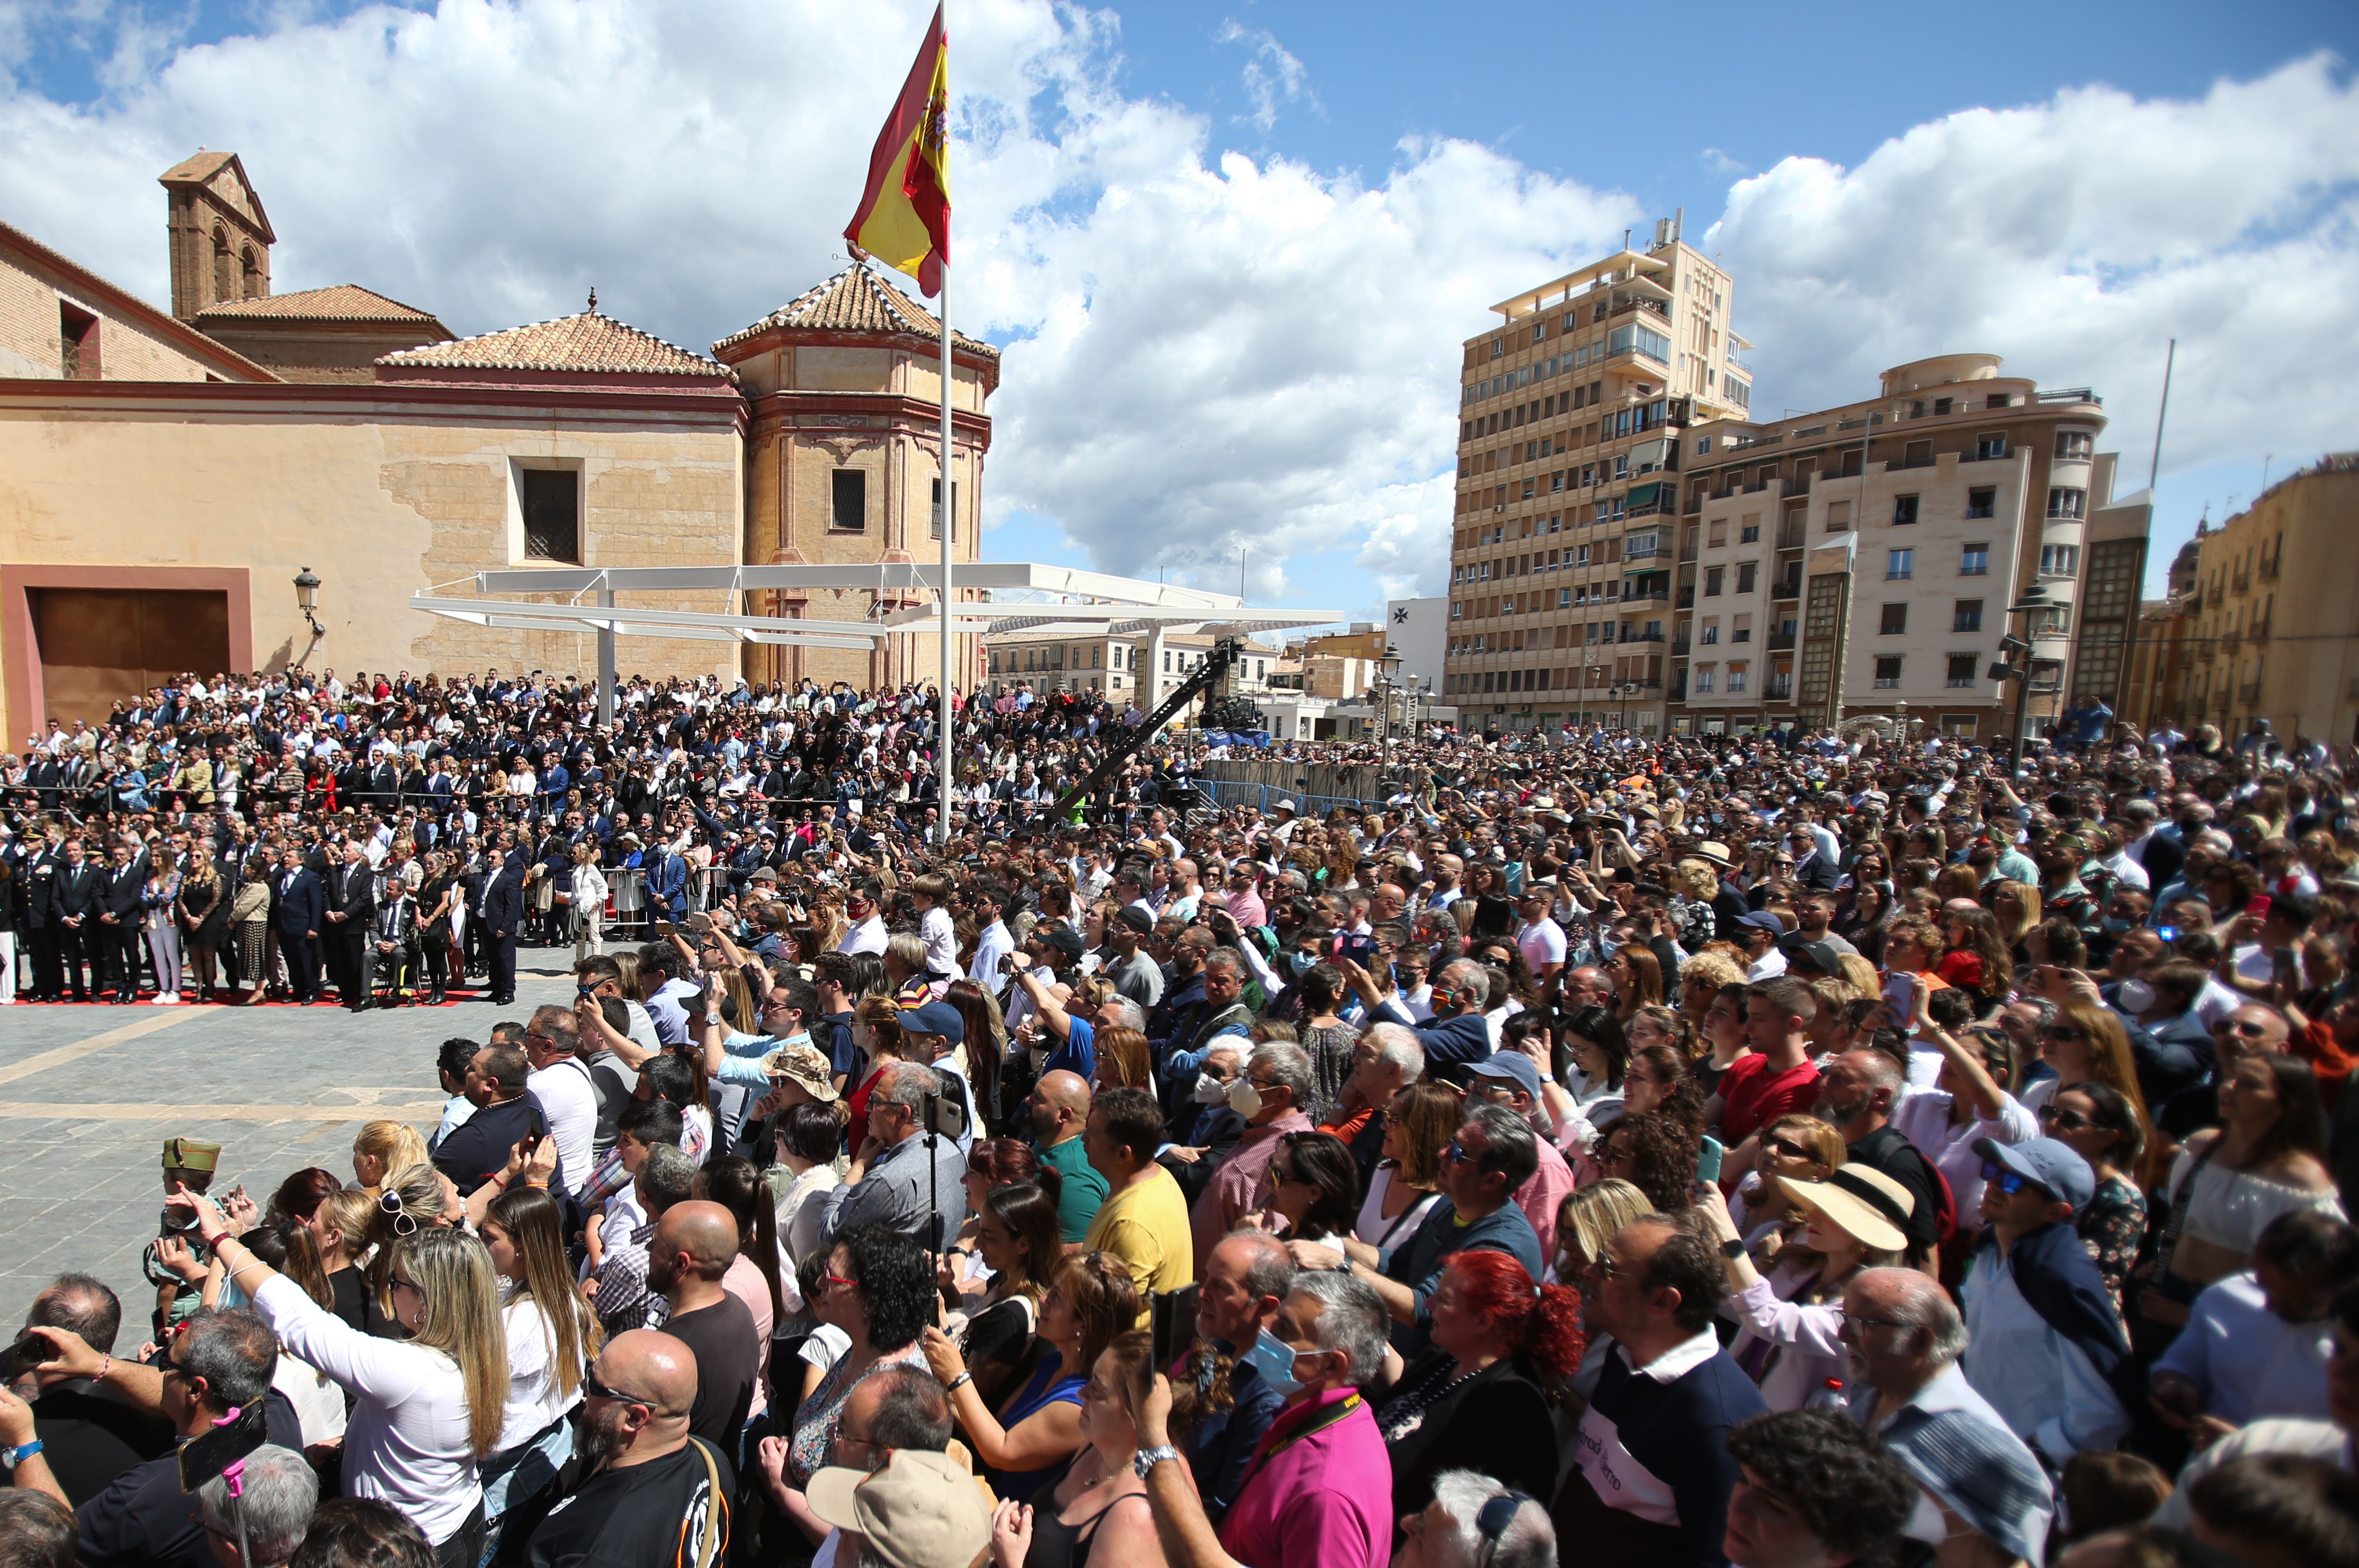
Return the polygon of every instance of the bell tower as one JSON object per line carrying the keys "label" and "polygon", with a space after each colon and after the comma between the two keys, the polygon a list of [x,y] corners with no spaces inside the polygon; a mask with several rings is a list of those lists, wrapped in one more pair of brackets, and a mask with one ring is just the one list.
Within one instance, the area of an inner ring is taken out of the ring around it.
{"label": "bell tower", "polygon": [[186,321],[216,303],[266,297],[270,294],[270,250],[276,239],[259,198],[235,154],[203,150],[158,177],[168,194],[168,224],[173,315]]}

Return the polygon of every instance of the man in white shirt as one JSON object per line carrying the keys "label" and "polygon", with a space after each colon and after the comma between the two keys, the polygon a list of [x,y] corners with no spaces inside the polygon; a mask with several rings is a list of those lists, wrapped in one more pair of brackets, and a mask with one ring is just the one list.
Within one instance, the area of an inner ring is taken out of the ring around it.
{"label": "man in white shirt", "polygon": [[882,957],[888,935],[876,902],[876,890],[872,886],[864,885],[854,890],[848,895],[845,907],[850,925],[836,950],[847,953],[872,953]]}
{"label": "man in white shirt", "polygon": [[560,1166],[569,1187],[576,1190],[587,1182],[594,1163],[592,1151],[598,1115],[597,1098],[589,1070],[578,1058],[578,1022],[572,1012],[561,1007],[547,1005],[537,1008],[525,1031],[525,1052],[532,1069],[527,1077],[526,1090],[539,1105],[558,1145]]}
{"label": "man in white shirt", "polygon": [[1518,905],[1521,920],[1515,940],[1537,987],[1545,991],[1566,962],[1567,947],[1564,932],[1549,914],[1555,889],[1548,883],[1535,882],[1525,889]]}
{"label": "man in white shirt", "polygon": [[984,922],[972,962],[968,968],[968,979],[995,994],[1006,980],[997,968],[1000,959],[1014,951],[1015,942],[1003,919],[1007,891],[995,884],[984,884],[968,894],[968,907],[978,921]]}
{"label": "man in white shirt", "polygon": [[1757,984],[1786,973],[1789,963],[1777,944],[1785,930],[1779,916],[1767,910],[1756,910],[1745,914],[1736,922],[1736,938],[1744,946],[1747,963],[1746,982]]}
{"label": "man in white shirt", "polygon": [[2198,1294],[2190,1309],[2190,1321],[2148,1374],[2156,1411],[2164,1422],[2205,1444],[2264,1416],[2324,1418],[2329,1414],[2327,1368],[2333,1343],[2333,1304],[2339,1291],[2359,1278],[2359,1232],[2343,1220],[2310,1209],[2281,1215],[2260,1233],[2254,1247],[2254,1268],[2219,1280]]}

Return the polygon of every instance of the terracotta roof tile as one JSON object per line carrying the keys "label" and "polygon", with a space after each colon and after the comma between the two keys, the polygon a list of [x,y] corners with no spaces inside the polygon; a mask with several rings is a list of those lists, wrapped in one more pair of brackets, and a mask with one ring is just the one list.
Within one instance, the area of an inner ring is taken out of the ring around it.
{"label": "terracotta roof tile", "polygon": [[[916,335],[940,340],[940,319],[862,264],[855,263],[756,322],[712,345],[715,352],[777,327]],[[953,336],[961,351],[996,360],[998,349],[953,330]]]}
{"label": "terracotta roof tile", "polygon": [[571,316],[401,351],[380,358],[376,362],[384,366],[592,372],[730,377],[728,367],[592,310]]}
{"label": "terracotta roof tile", "polygon": [[199,319],[275,319],[306,320],[381,321],[442,325],[430,313],[381,295],[359,286],[348,284],[248,299],[217,302],[200,312]]}

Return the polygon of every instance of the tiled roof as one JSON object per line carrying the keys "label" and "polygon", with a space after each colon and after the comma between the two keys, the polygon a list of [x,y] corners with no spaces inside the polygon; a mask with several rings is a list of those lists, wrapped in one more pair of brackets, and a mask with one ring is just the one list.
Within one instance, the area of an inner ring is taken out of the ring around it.
{"label": "tiled roof", "polygon": [[589,372],[730,377],[727,367],[607,317],[593,308],[576,315],[401,351],[382,357],[375,362],[386,366]]}
{"label": "tiled roof", "polygon": [[[940,339],[940,319],[857,262],[752,325],[713,344],[715,352],[775,328],[854,331],[912,335]],[[952,330],[960,351],[996,360],[998,349]]]}
{"label": "tiled roof", "polygon": [[236,155],[229,152],[205,150],[190,157],[158,177],[160,182],[203,181],[235,158]]}
{"label": "tiled roof", "polygon": [[200,312],[199,319],[218,318],[404,322],[441,326],[430,313],[393,299],[359,286],[348,284],[248,299],[217,302]]}

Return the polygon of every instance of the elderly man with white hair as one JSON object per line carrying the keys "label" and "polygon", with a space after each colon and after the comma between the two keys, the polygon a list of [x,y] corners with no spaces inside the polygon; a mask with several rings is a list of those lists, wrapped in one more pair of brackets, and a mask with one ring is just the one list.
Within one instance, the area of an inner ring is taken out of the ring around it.
{"label": "elderly man with white hair", "polygon": [[2053,1490],[2040,1462],[1985,1399],[1970,1385],[1959,1363],[1969,1339],[1962,1317],[1939,1282],[1911,1269],[1884,1268],[1859,1271],[1845,1288],[1842,1335],[1851,1364],[1851,1414],[1881,1436],[1923,1491],[1904,1534],[1938,1548],[1952,1532],[1951,1519],[1983,1536],[2008,1556],[2038,1564],[2055,1508]]}
{"label": "elderly man with white hair", "polygon": [[1557,1563],[1555,1531],[1545,1505],[1521,1495],[1489,1476],[1470,1470],[1449,1470],[1435,1476],[1433,1499],[1420,1512],[1404,1517],[1402,1541],[1391,1560],[1391,1568],[1550,1568]]}
{"label": "elderly man with white hair", "polygon": [[[199,1487],[199,1502],[212,1556],[226,1568],[277,1568],[291,1560],[306,1537],[319,1497],[318,1476],[302,1454],[275,1444],[265,1444],[245,1457],[234,1501],[226,1477],[216,1477]],[[242,1541],[247,1555],[242,1564],[238,1554]]]}

